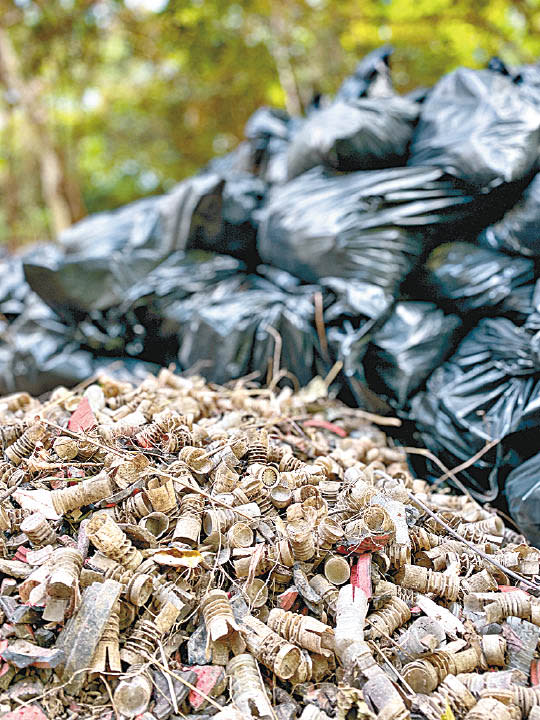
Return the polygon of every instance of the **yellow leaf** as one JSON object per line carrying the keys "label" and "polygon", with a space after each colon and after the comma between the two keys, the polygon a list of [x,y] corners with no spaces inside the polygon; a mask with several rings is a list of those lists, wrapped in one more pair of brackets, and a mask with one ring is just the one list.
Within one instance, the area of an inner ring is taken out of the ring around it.
{"label": "yellow leaf", "polygon": [[152,559],[159,564],[166,565],[173,567],[177,567],[196,568],[203,560],[203,556],[196,550],[183,550],[175,548],[171,548],[164,550],[158,550],[152,555]]}
{"label": "yellow leaf", "polygon": [[446,706],[444,711],[441,716],[441,720],[455,720],[455,717],[448,702],[448,700],[445,700],[445,704]]}

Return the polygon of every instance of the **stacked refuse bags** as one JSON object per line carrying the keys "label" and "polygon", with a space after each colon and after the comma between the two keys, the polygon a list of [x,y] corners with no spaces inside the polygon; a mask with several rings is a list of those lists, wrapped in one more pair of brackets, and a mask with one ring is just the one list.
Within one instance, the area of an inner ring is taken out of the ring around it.
{"label": "stacked refuse bags", "polygon": [[[332,392],[371,411],[399,413],[420,442],[448,468],[466,464],[459,476],[479,499],[493,500],[511,470],[507,491],[510,509],[525,524],[523,477],[514,474],[530,463],[525,486],[540,499],[540,462],[536,456],[540,426],[540,186],[540,65],[509,69],[496,58],[483,70],[460,68],[440,79],[436,86],[401,97],[392,89],[389,46],[364,58],[333,99],[317,98],[303,118],[291,117],[282,110],[262,107],[247,121],[244,142],[163,196],[152,197],[85,219],[63,233],[56,243],[33,248],[21,258],[0,258],[0,310],[6,327],[0,347],[0,391],[46,392],[59,384],[74,385],[105,365],[125,374],[152,363],[202,375],[216,384],[247,376],[264,383],[302,385],[316,374],[333,377]],[[437,463],[428,467],[436,477],[442,473]],[[540,540],[540,520],[533,524]]]}

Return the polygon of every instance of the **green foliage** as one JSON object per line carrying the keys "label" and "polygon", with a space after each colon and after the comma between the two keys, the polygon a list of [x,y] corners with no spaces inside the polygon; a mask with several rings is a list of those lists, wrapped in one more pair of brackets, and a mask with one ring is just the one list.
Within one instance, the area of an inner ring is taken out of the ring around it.
{"label": "green foliage", "polygon": [[[293,110],[306,106],[314,92],[333,93],[361,56],[386,41],[397,48],[393,59],[395,87],[401,92],[436,81],[439,76],[461,64],[480,68],[495,53],[511,64],[535,61],[540,51],[540,3],[536,0],[279,0],[17,0],[0,0],[0,27],[6,28],[21,65],[22,76],[37,95],[52,139],[76,188],[81,188],[86,213],[115,207],[147,194],[167,191],[175,182],[195,172],[213,156],[228,151],[242,138],[245,121],[262,104],[281,105]],[[50,214],[42,195],[35,137],[31,136],[15,96],[0,86],[0,242],[17,243],[47,239],[53,234]]]}

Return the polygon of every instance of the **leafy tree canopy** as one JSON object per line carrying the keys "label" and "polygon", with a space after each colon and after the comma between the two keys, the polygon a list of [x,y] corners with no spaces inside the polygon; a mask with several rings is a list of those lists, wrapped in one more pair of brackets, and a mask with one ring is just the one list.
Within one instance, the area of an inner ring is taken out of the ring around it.
{"label": "leafy tree canopy", "polygon": [[393,81],[399,92],[435,82],[440,75],[460,65],[481,67],[495,54],[511,65],[534,61],[540,53],[540,2],[534,0],[241,0],[0,0],[0,223],[0,241],[13,247],[27,241],[50,239],[58,229],[87,213],[119,206],[144,195],[167,191],[175,182],[193,173],[213,156],[229,151],[242,137],[246,120],[258,106],[270,103],[300,113],[316,92],[333,93],[363,55],[386,41],[394,44]]}

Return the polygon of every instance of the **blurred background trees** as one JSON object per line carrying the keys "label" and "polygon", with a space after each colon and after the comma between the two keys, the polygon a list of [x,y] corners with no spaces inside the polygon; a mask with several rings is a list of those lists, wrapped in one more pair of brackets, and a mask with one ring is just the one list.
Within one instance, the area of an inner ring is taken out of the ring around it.
{"label": "blurred background trees", "polygon": [[301,112],[315,93],[333,93],[361,56],[386,41],[395,46],[393,80],[398,92],[433,83],[440,75],[461,64],[480,68],[495,53],[511,65],[535,61],[540,53],[540,2],[529,0],[238,0],[0,0],[0,243],[15,247],[26,242],[49,239],[64,227],[88,213],[113,208],[145,195],[167,191],[175,182],[195,172],[213,156],[227,152],[241,139],[246,118],[261,104],[279,105],[294,113]]}

